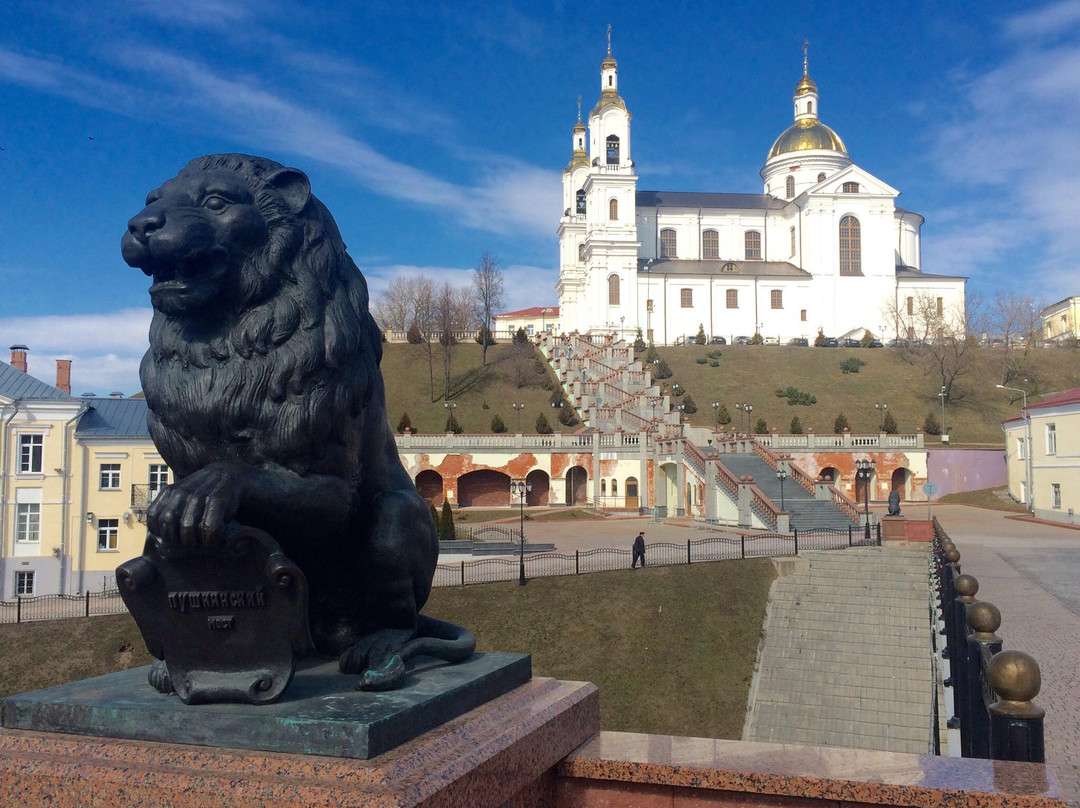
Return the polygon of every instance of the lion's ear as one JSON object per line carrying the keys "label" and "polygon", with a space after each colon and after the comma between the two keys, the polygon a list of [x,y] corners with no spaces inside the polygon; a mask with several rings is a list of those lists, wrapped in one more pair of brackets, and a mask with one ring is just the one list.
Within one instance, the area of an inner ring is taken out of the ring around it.
{"label": "lion's ear", "polygon": [[299,213],[306,205],[310,196],[310,182],[307,176],[300,170],[293,168],[284,168],[266,177],[266,183],[277,191],[281,198],[294,213]]}

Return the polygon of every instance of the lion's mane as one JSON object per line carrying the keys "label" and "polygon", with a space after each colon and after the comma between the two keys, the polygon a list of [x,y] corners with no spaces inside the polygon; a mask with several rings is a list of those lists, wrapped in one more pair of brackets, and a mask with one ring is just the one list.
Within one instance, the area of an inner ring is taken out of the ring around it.
{"label": "lion's mane", "polygon": [[[273,161],[242,155],[213,155],[192,160],[183,172],[232,170],[247,182],[270,231],[264,247],[248,256],[234,283],[236,295],[211,318],[170,315],[156,309],[150,329],[150,347],[139,370],[148,405],[150,432],[164,459],[181,478],[214,461],[284,466],[297,473],[326,473],[359,482],[361,429],[356,427],[374,393],[381,356],[381,337],[368,311],[367,283],[347,253],[335,223],[325,206],[312,195],[297,215],[263,179],[283,167]],[[376,407],[384,409],[380,388]],[[366,414],[385,419],[384,412]]]}

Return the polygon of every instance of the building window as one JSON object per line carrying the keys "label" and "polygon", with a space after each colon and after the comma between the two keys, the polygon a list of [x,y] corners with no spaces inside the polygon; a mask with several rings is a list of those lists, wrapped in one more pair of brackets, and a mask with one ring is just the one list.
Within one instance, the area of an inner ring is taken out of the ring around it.
{"label": "building window", "polygon": [[790,253],[791,257],[794,257],[796,253],[796,232],[794,227],[790,227]]}
{"label": "building window", "polygon": [[121,486],[120,477],[120,464],[108,463],[104,463],[100,465],[99,482],[99,488],[102,490],[119,490]]}
{"label": "building window", "polygon": [[15,574],[15,594],[18,596],[33,596],[35,593],[35,571],[17,571]]}
{"label": "building window", "polygon": [[739,272],[739,268],[735,263],[731,262],[726,262],[721,268],[721,272],[726,273],[735,273]]}
{"label": "building window", "polygon": [[861,240],[860,223],[854,216],[846,215],[841,219],[839,229],[840,265],[840,275],[861,275]]}
{"label": "building window", "polygon": [[1027,460],[1027,452],[1026,439],[1021,437],[1017,439],[1017,459],[1023,460]]}
{"label": "building window", "polygon": [[614,135],[609,135],[606,140],[606,161],[608,165],[618,165],[620,161],[619,156],[619,138]]}
{"label": "building window", "polygon": [[660,235],[660,257],[665,258],[677,258],[677,250],[676,231],[673,229],[662,229]]}
{"label": "building window", "polygon": [[620,305],[620,279],[618,275],[613,274],[608,277],[608,287],[609,305],[615,306]]}
{"label": "building window", "polygon": [[611,482],[611,496],[618,496],[618,486],[617,479],[613,479]]}
{"label": "building window", "polygon": [[606,496],[607,492],[607,485],[605,479],[600,479],[600,490],[601,496]]}
{"label": "building window", "polygon": [[585,215],[586,211],[586,201],[584,189],[579,189],[576,193],[576,210],[577,214]]}
{"label": "building window", "polygon": [[1051,455],[1056,454],[1057,449],[1056,440],[1056,424],[1048,424],[1046,427],[1046,454]]}
{"label": "building window", "polygon": [[761,233],[757,231],[746,231],[744,235],[745,258],[748,260],[762,258],[761,239]]}
{"label": "building window", "polygon": [[731,309],[738,309],[738,289],[728,289],[726,292],[726,308]]}
{"label": "building window", "polygon": [[1061,493],[1060,484],[1056,483],[1051,483],[1051,507],[1055,509],[1061,509]]}
{"label": "building window", "polygon": [[807,310],[804,309],[800,311],[800,319],[803,323],[807,321]]}
{"label": "building window", "polygon": [[680,292],[681,308],[693,308],[693,290],[689,288],[682,288]]}
{"label": "building window", "polygon": [[609,200],[609,221],[618,221],[618,203],[617,199],[613,198]]}
{"label": "building window", "polygon": [[859,193],[859,182],[846,182],[842,184],[842,193]]}
{"label": "building window", "polygon": [[578,245],[578,262],[584,262],[586,257],[586,247],[583,242]]}
{"label": "building window", "polygon": [[908,315],[913,315],[914,311],[914,298],[910,296],[906,298],[906,311]]}
{"label": "building window", "polygon": [[98,551],[117,551],[118,530],[119,520],[114,518],[104,518],[98,520],[98,534],[97,547]]}
{"label": "building window", "polygon": [[534,333],[534,324],[530,324],[526,326],[526,334],[531,337]]}
{"label": "building window", "polygon": [[823,172],[818,174],[817,178],[817,182],[823,182],[826,178],[826,174]]}
{"label": "building window", "polygon": [[936,312],[939,317],[943,314],[943,298],[939,296],[936,300]]}
{"label": "building window", "polygon": [[813,111],[813,102],[808,100],[807,105],[807,113],[812,115]]}
{"label": "building window", "polygon": [[[167,465],[161,464],[152,464],[149,466],[148,479],[148,484],[149,498],[151,501],[158,492],[169,484],[169,471]],[[510,333],[514,333],[516,330],[513,326],[509,326]]]}
{"label": "building window", "polygon": [[783,309],[782,294],[782,290],[775,289],[777,290],[771,290],[771,309]]}
{"label": "building window", "polygon": [[795,194],[795,180],[793,176],[789,175],[786,179],[785,189],[787,198],[793,198]]}
{"label": "building window", "polygon": [[43,434],[24,434],[19,436],[19,473],[41,473],[43,466]]}
{"label": "building window", "polygon": [[22,543],[35,543],[40,541],[40,530],[41,508],[40,503],[16,503],[16,530],[15,541]]}
{"label": "building window", "polygon": [[647,299],[646,304],[646,308],[647,312],[651,313],[654,309],[654,303],[653,299]]}
{"label": "building window", "polygon": [[702,239],[702,257],[706,259],[719,259],[719,243],[718,232],[710,229],[703,232]]}

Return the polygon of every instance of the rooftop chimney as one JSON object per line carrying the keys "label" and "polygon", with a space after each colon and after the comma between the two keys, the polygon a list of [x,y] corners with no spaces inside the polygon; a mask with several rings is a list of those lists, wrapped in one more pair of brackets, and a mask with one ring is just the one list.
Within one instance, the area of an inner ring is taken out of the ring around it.
{"label": "rooftop chimney", "polygon": [[72,360],[66,359],[56,359],[56,387],[66,393],[70,395],[71,391],[70,378],[71,380],[71,368]]}
{"label": "rooftop chimney", "polygon": [[11,353],[11,365],[21,371],[27,373],[27,353],[29,349],[24,345],[14,345],[10,347]]}

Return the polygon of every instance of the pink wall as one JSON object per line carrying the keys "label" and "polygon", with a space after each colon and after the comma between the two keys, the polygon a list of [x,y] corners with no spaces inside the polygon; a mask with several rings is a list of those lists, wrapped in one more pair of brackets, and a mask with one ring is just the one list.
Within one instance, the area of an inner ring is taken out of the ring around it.
{"label": "pink wall", "polygon": [[[927,461],[929,480],[937,484],[935,499],[947,494],[1003,486],[1007,483],[1006,470],[1003,447],[991,449],[929,449]],[[917,498],[926,498],[919,487]]]}

